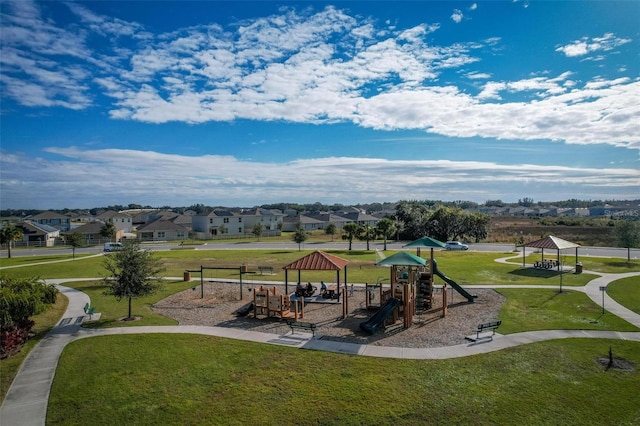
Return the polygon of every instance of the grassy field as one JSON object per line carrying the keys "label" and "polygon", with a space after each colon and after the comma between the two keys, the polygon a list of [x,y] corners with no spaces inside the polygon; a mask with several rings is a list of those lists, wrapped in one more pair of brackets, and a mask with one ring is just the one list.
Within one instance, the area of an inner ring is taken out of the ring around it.
{"label": "grassy field", "polygon": [[[456,424],[473,422],[481,424],[511,423],[516,414],[522,424],[629,424],[640,422],[640,398],[634,390],[640,383],[638,372],[606,371],[595,363],[595,357],[605,356],[611,343],[615,354],[639,364],[640,344],[620,341],[567,340],[529,345],[486,355],[447,361],[381,360],[260,345],[201,336],[145,335],[102,337],[75,342],[66,349],[56,375],[48,417],[48,424],[106,423],[159,424],[221,424]],[[601,315],[600,307],[578,291],[500,289],[507,298],[499,316],[503,321],[500,333],[547,329],[583,329],[637,331],[633,326],[609,314]],[[461,284],[536,284],[559,285],[559,273],[520,267],[521,258],[507,266],[493,261],[510,253],[472,253],[436,252],[439,269]],[[245,274],[242,278],[284,281],[283,266],[310,252],[293,251],[176,250],[156,253],[167,267],[166,276],[181,277],[185,269],[200,270],[200,266],[237,267],[244,263],[253,272],[260,266],[274,266],[276,275]],[[104,276],[102,257],[2,270],[3,276],[61,278]],[[86,292],[103,316],[93,327],[123,326],[115,320],[126,315],[127,303],[105,295],[101,282],[97,281],[66,284]],[[348,282],[373,282],[388,277],[388,269],[376,267],[374,251],[329,251],[348,260]],[[176,321],[154,314],[149,306],[167,296],[194,285],[180,280],[167,282],[157,294],[133,301],[133,313],[143,318],[127,326],[172,325]],[[613,282],[608,293],[640,314],[640,287],[631,285],[637,278]],[[586,269],[617,273],[640,270],[640,263],[616,259],[580,258]],[[24,348],[22,357],[2,361],[2,398],[25,355],[36,342]],[[55,309],[36,321],[42,332],[53,326],[63,313],[67,303],[60,300]],[[563,286],[583,286],[595,275],[564,273]],[[303,271],[302,281],[333,281],[335,273]],[[204,278],[239,278],[239,271],[207,270]],[[297,281],[297,272],[291,272],[289,282]],[[538,260],[540,255],[531,255],[526,262]],[[3,259],[2,266],[17,260]],[[569,403],[576,409],[566,410]]]}
{"label": "grassy field", "polygon": [[626,341],[590,340],[561,340],[527,345],[480,356],[438,361],[420,361],[372,358],[302,350],[195,335],[137,335],[133,336],[109,336],[76,341],[64,351],[53,385],[46,424],[91,424],[186,425],[214,424],[227,425],[259,424],[264,425],[298,424],[303,425],[410,425],[493,424],[600,425],[636,424],[640,419],[640,376],[637,372],[607,371],[595,361],[606,356],[611,345],[614,355],[640,365],[640,344]]}
{"label": "grassy field", "polygon": [[629,309],[638,314],[640,314],[640,281],[639,277],[631,277],[619,280],[613,282],[607,286],[607,294],[612,298]]}
{"label": "grassy field", "polygon": [[[255,279],[269,281],[285,281],[285,271],[281,268],[312,251],[262,250],[174,250],[154,253],[166,266],[165,276],[174,277],[182,277],[185,270],[200,270],[200,266],[238,268],[237,270],[204,270],[204,278],[222,278],[239,279],[239,271],[240,265],[246,265],[249,271],[258,272],[258,266],[272,266],[276,274],[272,275],[246,274],[242,277],[248,280]],[[535,284],[560,285],[560,275],[557,271],[528,268],[521,268],[520,263],[505,264],[497,263],[495,259],[509,255],[505,253],[488,253],[446,252],[435,252],[439,270],[461,285],[488,284]],[[11,277],[24,277],[37,276],[45,278],[102,277],[106,275],[102,257],[93,257],[62,263],[55,263],[31,266],[27,268],[3,269],[2,273]],[[389,269],[376,266],[375,251],[326,251],[348,260],[347,281],[359,283],[373,283],[389,277]],[[301,276],[302,281],[318,282],[322,280],[332,283],[336,277],[336,272],[304,271]],[[565,273],[562,278],[564,286],[582,286],[595,277],[594,275]],[[598,259],[598,263],[609,269],[619,268],[622,273],[631,270],[640,270],[640,262],[631,263],[631,266],[611,265]],[[288,280],[292,283],[297,282],[297,271],[289,271]],[[195,278],[199,278],[199,273],[191,275]],[[428,252],[423,251],[422,256],[428,256]],[[387,257],[395,252],[387,251]],[[436,276],[436,284],[442,283]]]}

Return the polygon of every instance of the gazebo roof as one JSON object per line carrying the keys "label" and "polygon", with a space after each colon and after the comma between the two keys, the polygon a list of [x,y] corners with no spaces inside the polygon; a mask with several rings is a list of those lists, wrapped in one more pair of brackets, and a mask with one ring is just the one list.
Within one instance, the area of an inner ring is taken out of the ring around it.
{"label": "gazebo roof", "polygon": [[524,244],[525,247],[532,247],[546,249],[550,249],[561,250],[571,248],[580,247],[580,245],[557,237],[549,236],[533,242]]}
{"label": "gazebo roof", "polygon": [[404,247],[420,247],[443,248],[446,246],[445,243],[439,241],[430,237],[425,236],[405,245]]}
{"label": "gazebo roof", "polygon": [[303,257],[283,267],[283,269],[288,270],[341,270],[348,264],[347,260],[341,258],[318,250]]}
{"label": "gazebo roof", "polygon": [[409,253],[401,251],[378,262],[377,265],[386,266],[386,265],[409,266],[423,266],[426,264],[426,260],[424,259]]}

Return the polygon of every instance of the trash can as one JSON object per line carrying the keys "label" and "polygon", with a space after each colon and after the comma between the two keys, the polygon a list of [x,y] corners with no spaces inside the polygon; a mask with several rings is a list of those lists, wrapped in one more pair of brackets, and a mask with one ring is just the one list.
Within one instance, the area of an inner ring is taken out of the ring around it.
{"label": "trash can", "polygon": [[186,282],[191,280],[191,275],[190,271],[184,271],[184,281]]}
{"label": "trash can", "polygon": [[577,264],[576,262],[575,273],[577,274],[581,274],[583,270],[583,266],[582,263],[578,262]]}

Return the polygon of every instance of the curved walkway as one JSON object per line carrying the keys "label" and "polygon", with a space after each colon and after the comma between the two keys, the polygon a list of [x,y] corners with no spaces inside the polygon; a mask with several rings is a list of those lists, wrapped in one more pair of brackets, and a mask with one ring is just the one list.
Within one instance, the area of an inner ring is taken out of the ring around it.
{"label": "curved walkway", "polygon": [[[0,422],[3,426],[44,425],[50,391],[60,355],[68,343],[78,339],[98,336],[149,333],[176,333],[199,334],[307,349],[376,357],[414,359],[448,359],[486,353],[520,345],[548,340],[571,338],[596,338],[619,339],[640,342],[640,332],[595,331],[591,330],[552,330],[525,332],[507,335],[496,334],[493,340],[434,348],[409,348],[354,344],[325,340],[303,333],[282,335],[263,333],[231,328],[199,326],[150,326],[101,329],[88,329],[80,327],[85,316],[83,306],[90,301],[88,296],[80,291],[59,285],[63,282],[82,281],[78,279],[59,279],[47,281],[55,285],[70,300],[64,317],[27,356],[13,382],[0,409]],[[597,303],[601,302],[602,292],[598,289],[612,281],[630,276],[640,276],[640,272],[623,274],[602,274],[590,272],[601,276],[582,287],[571,287],[571,290],[583,291]],[[640,316],[620,305],[612,299],[605,296],[606,309],[640,328]],[[488,288],[509,287],[524,288],[524,286],[496,286],[473,286]],[[530,286],[543,289],[550,286]]]}

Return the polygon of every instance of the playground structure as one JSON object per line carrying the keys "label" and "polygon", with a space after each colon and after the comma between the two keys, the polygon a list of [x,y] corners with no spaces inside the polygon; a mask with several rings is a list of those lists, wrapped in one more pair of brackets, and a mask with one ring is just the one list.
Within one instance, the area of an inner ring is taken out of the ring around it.
{"label": "playground structure", "polygon": [[267,289],[262,286],[253,292],[254,296],[253,309],[255,319],[259,315],[267,318],[271,317],[275,317],[298,320],[304,317],[304,298],[298,298],[298,300],[291,300],[291,296],[282,294],[278,295],[275,286],[271,289]]}
{"label": "playground structure", "polygon": [[[429,262],[422,258],[405,252],[399,252],[391,256],[383,259],[376,264],[390,267],[390,289],[385,291],[381,284],[372,285],[366,284],[366,309],[378,309],[376,313],[367,321],[360,324],[360,329],[373,333],[388,322],[395,323],[402,317],[404,329],[412,327],[414,315],[430,310],[433,306],[434,275],[440,277],[445,283],[442,290],[443,308],[442,314],[446,317],[447,309],[447,297],[446,286],[450,286],[464,297],[471,303],[475,300],[476,296],[469,293],[453,280],[445,275],[438,269],[436,260],[432,257]],[[375,291],[379,292],[378,304],[373,304],[376,297]]]}

